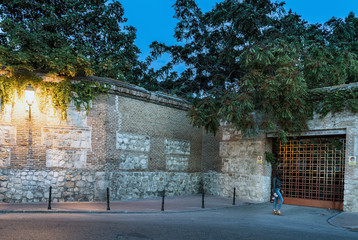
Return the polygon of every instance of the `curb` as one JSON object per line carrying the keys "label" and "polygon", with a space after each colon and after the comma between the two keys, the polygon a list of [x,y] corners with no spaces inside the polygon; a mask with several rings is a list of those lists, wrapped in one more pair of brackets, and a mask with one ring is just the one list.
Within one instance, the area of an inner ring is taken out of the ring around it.
{"label": "curb", "polygon": [[327,220],[328,223],[332,226],[339,228],[343,228],[349,230],[358,232],[358,226],[344,226],[343,224],[341,225],[334,223],[336,218],[337,218],[341,215],[345,213],[343,212],[341,212],[333,216],[328,219]]}
{"label": "curb", "polygon": [[337,224],[332,223],[333,220],[338,216],[342,214],[342,212],[338,213],[336,215],[332,216],[331,217],[327,219],[327,223],[331,225],[332,226],[339,228],[340,228],[342,227],[335,225]]}
{"label": "curb", "polygon": [[206,208],[202,209],[202,208],[194,210],[177,210],[155,211],[124,211],[112,210],[106,211],[79,211],[73,210],[75,211],[57,210],[0,210],[0,214],[164,214],[185,213],[195,212],[210,211],[214,211],[216,210],[230,208],[244,206],[242,205],[237,205],[235,206],[230,206],[211,208]]}

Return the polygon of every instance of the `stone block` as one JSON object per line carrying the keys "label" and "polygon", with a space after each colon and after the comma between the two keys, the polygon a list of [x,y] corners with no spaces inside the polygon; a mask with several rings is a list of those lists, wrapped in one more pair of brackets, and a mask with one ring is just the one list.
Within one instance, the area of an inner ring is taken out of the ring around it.
{"label": "stone block", "polygon": [[[86,166],[87,152],[84,150],[65,150],[53,149],[49,149],[47,150],[46,151],[46,166],[49,167],[58,167],[71,169],[76,168],[85,168]],[[52,174],[55,178],[58,177],[58,173],[56,172]]]}
{"label": "stone block", "polygon": [[62,127],[43,127],[41,136],[42,144],[49,148],[61,148],[84,149],[91,149],[91,128],[75,128],[77,129]]}
{"label": "stone block", "polygon": [[77,175],[75,176],[70,180],[73,181],[77,181],[81,179],[81,175]]}
{"label": "stone block", "polygon": [[16,127],[9,125],[1,125],[0,128],[0,145],[4,146],[8,145],[12,145],[16,144]]}
{"label": "stone block", "polygon": [[190,155],[190,141],[182,140],[177,140],[165,139],[165,154],[185,155]]}
{"label": "stone block", "polygon": [[166,159],[166,168],[167,170],[178,171],[183,171],[187,170],[188,166],[189,158],[186,156],[167,156]]}
{"label": "stone block", "polygon": [[8,181],[8,176],[4,175],[0,176],[0,181]]}
{"label": "stone block", "polygon": [[94,182],[94,177],[91,175],[90,175],[87,177],[87,181],[90,183]]}
{"label": "stone block", "polygon": [[107,185],[104,183],[107,183],[103,180],[99,180],[101,181],[97,181],[96,184],[96,189],[100,189],[101,190],[105,189],[105,185]]}
{"label": "stone block", "polygon": [[40,192],[35,192],[34,195],[35,198],[40,198],[44,197],[44,194]]}
{"label": "stone block", "polygon": [[80,188],[84,187],[85,185],[86,187],[86,183],[85,182],[81,180],[81,181],[76,182],[76,184],[75,185]]}
{"label": "stone block", "polygon": [[148,167],[148,158],[149,158],[147,154],[139,153],[127,152],[123,152],[125,153],[121,153],[120,158],[119,168],[122,169],[130,170],[131,169],[147,169]]}
{"label": "stone block", "polygon": [[34,197],[33,193],[29,192],[28,192],[26,196],[27,199],[33,199]]}
{"label": "stone block", "polygon": [[74,182],[66,182],[65,184],[66,188],[74,188]]}
{"label": "stone block", "polygon": [[117,132],[116,137],[116,148],[122,150],[126,150],[142,152],[149,152],[150,148],[150,137],[148,136],[137,134],[127,133],[123,133]]}
{"label": "stone block", "polygon": [[106,179],[105,178],[105,172],[96,172],[95,175],[95,181],[102,180]]}
{"label": "stone block", "polygon": [[17,194],[13,196],[15,197],[14,198],[17,200],[18,200],[22,199],[22,195]]}

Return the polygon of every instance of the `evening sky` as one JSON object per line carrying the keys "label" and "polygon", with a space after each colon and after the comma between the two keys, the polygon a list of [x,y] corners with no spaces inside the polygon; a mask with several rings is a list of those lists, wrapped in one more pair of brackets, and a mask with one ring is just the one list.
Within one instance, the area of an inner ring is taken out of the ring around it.
{"label": "evening sky", "polygon": [[[177,20],[173,18],[174,14],[174,10],[172,6],[175,2],[175,0],[118,0],[122,3],[125,12],[125,16],[128,20],[128,24],[134,26],[137,30],[137,35],[136,44],[140,49],[142,53],[139,59],[144,60],[146,56],[148,56],[150,50],[149,45],[154,41],[164,42],[170,45],[177,43],[173,36]],[[324,23],[332,17],[345,18],[352,10],[357,16],[358,12],[358,0],[286,0],[285,8],[287,12],[290,8],[295,12],[303,17],[307,21],[311,23]],[[221,2],[223,0],[195,0],[199,7],[204,12],[211,10],[217,2]],[[160,60],[164,63],[167,59]]]}

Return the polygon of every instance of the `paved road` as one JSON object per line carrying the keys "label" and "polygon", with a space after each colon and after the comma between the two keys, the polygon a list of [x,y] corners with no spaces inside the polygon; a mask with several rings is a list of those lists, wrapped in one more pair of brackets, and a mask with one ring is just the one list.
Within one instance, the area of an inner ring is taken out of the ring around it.
{"label": "paved road", "polygon": [[334,216],[339,212],[334,210],[292,206],[284,206],[284,216],[272,216],[270,210],[271,204],[255,204],[221,209],[195,212],[173,213],[127,214],[0,214],[0,240],[15,239],[34,239],[38,240],[45,239],[74,239],[78,240],[85,239],[137,239],[141,240],[148,239],[275,239],[322,239],[326,240],[347,239],[358,239],[358,232],[336,227],[329,224],[326,220]]}

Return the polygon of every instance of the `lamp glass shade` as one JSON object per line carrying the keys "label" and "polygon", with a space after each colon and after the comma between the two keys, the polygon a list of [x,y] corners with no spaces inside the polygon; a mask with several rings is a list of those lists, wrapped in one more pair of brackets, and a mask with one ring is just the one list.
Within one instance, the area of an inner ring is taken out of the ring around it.
{"label": "lamp glass shade", "polygon": [[33,101],[34,101],[34,97],[35,93],[34,88],[30,85],[28,85],[25,90],[25,96],[27,104],[32,105]]}

